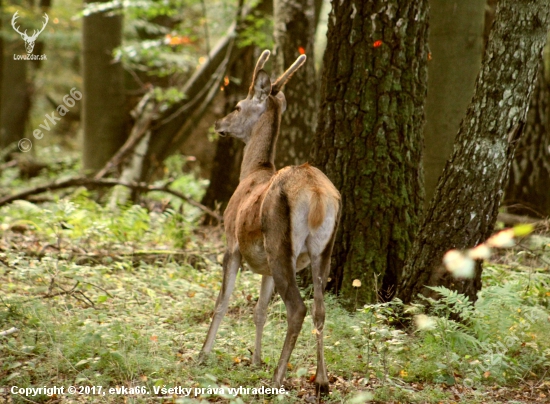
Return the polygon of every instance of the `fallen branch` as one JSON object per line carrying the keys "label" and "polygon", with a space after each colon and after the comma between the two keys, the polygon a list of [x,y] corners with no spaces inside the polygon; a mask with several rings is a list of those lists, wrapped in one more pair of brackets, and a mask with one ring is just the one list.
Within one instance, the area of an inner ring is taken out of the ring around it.
{"label": "fallen branch", "polygon": [[150,186],[145,183],[126,183],[112,179],[98,179],[83,177],[72,177],[64,180],[59,180],[18,193],[0,198],[0,207],[10,203],[16,200],[26,200],[31,196],[50,191],[80,186],[101,187],[113,187],[119,185],[141,192],[155,192],[153,191],[164,192],[173,195],[198,208],[220,222],[222,221],[222,217],[211,209],[177,191],[173,190],[169,188],[170,182],[160,187]]}
{"label": "fallen branch", "polygon": [[0,337],[6,336],[19,332],[19,329],[13,327],[5,331],[0,332]]}
{"label": "fallen branch", "polygon": [[[52,279],[50,290],[49,292],[43,295],[37,296],[23,301],[20,303],[26,303],[34,300],[41,299],[46,299],[67,295],[74,298],[79,301],[91,307],[95,308],[95,305],[92,300],[81,291],[76,289],[80,283],[78,280],[73,287],[69,290],[63,289],[59,284],[55,284],[55,280]],[[62,291],[60,292],[50,293],[53,286],[57,286]],[[78,296],[77,295],[83,296],[82,298]]]}

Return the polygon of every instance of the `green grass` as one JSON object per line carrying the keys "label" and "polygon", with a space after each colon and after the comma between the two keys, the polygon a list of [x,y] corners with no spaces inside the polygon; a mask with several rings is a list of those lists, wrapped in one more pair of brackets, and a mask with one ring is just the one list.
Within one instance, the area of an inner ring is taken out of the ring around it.
{"label": "green grass", "polygon": [[[307,402],[315,390],[310,378],[316,367],[315,337],[311,317],[307,316],[288,370],[288,395],[231,395],[227,389],[268,387],[281,350],[286,328],[286,311],[279,297],[272,301],[263,339],[263,366],[254,368],[250,363],[254,340],[253,308],[258,295],[260,278],[249,271],[240,272],[229,310],[220,328],[214,350],[204,365],[195,362],[204,339],[220,285],[223,239],[220,230],[199,227],[200,211],[178,206],[160,213],[137,206],[126,206],[113,213],[95,202],[87,192],[79,189],[64,199],[41,205],[19,202],[0,209],[0,332],[16,326],[20,332],[0,338],[0,386],[36,387],[47,386],[102,386],[104,391],[117,387],[154,389],[180,387],[194,389],[189,396],[163,394],[164,400],[141,395],[65,395],[63,402],[236,402]],[[517,394],[531,391],[533,401],[549,393],[546,379],[550,365],[550,276],[546,267],[522,261],[522,249],[511,250],[504,261],[485,265],[483,290],[475,307],[449,292],[441,301],[406,307],[397,302],[367,306],[354,313],[345,311],[334,296],[328,295],[325,349],[332,393],[325,403],[361,402],[448,403],[513,402]],[[418,330],[409,324],[411,315],[423,312],[430,316],[433,326]],[[198,197],[202,186],[188,176],[182,179],[181,190]],[[56,402],[53,397],[8,395],[13,402]],[[453,310],[468,320],[460,324],[446,317]],[[208,394],[208,389],[224,389],[224,394]],[[204,388],[204,393],[195,397],[194,390]],[[312,297],[304,291],[308,307]]]}

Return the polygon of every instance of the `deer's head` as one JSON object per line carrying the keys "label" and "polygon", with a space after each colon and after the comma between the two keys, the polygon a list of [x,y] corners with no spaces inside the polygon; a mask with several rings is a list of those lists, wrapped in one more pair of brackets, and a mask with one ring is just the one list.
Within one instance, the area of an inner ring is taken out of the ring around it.
{"label": "deer's head", "polygon": [[262,69],[270,55],[270,51],[266,50],[261,55],[256,65],[248,95],[246,98],[238,102],[233,112],[229,114],[215,123],[215,130],[222,136],[229,135],[239,139],[247,143],[252,134],[252,130],[265,114],[268,109],[273,108],[277,103],[282,114],[286,108],[286,101],[281,89],[290,78],[295,71],[305,62],[307,56],[301,55],[273,84],[268,74]]}
{"label": "deer's head", "polygon": [[17,33],[21,35],[21,36],[25,42],[25,47],[28,54],[32,53],[34,48],[35,42],[38,36],[45,28],[49,20],[48,16],[45,12],[44,17],[45,20],[41,29],[39,30],[34,30],[33,34],[30,36],[27,35],[27,31],[21,32],[15,24],[18,17],[19,18],[17,10],[12,18],[11,24],[13,28]]}

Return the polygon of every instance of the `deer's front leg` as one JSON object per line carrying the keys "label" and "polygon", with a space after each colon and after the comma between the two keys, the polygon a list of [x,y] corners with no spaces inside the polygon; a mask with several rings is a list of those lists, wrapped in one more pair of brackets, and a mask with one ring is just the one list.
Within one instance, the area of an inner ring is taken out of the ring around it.
{"label": "deer's front leg", "polygon": [[253,356],[253,365],[261,365],[261,341],[264,327],[267,315],[267,308],[273,292],[274,285],[273,276],[264,275],[262,277],[262,281],[259,298],[254,310],[254,320],[256,327],[255,349]]}
{"label": "deer's front leg", "polygon": [[227,251],[224,256],[223,265],[223,278],[221,291],[217,299],[211,324],[205,341],[199,356],[199,361],[202,362],[210,352],[213,346],[217,331],[222,320],[227,310],[230,297],[233,291],[238,270],[241,264],[241,255],[238,249],[233,252]]}

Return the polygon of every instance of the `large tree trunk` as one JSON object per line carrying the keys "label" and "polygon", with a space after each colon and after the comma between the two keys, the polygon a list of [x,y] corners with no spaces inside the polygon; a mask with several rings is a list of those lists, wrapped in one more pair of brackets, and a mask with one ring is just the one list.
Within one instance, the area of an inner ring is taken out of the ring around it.
{"label": "large tree trunk", "polygon": [[428,65],[428,95],[426,101],[425,149],[424,162],[426,205],[430,201],[435,191],[436,185],[446,163],[452,152],[454,141],[460,122],[473,95],[475,80],[481,65],[483,41],[484,15],[486,0],[431,0],[430,5],[430,25],[429,42],[432,58]]}
{"label": "large tree trunk", "polygon": [[[94,172],[103,167],[107,162],[123,144],[127,136],[127,112],[125,102],[123,69],[121,62],[113,63],[113,50],[121,44],[122,36],[122,15],[99,12],[83,18],[83,98],[82,119],[84,132],[83,145],[83,161],[84,169],[89,172]],[[106,2],[109,0],[99,0],[96,2]]]}
{"label": "large tree trunk", "polygon": [[424,118],[423,106],[427,87],[427,32],[428,2],[424,0],[344,1],[334,0],[330,17],[321,86],[321,104],[317,129],[312,152],[314,163],[326,173],[342,194],[343,208],[341,223],[333,253],[332,285],[344,298],[356,301],[356,292],[352,286],[353,279],[360,279],[362,283],[356,304],[377,301],[377,290],[384,300],[391,297],[418,226],[423,204],[422,137]]}
{"label": "large tree trunk", "polygon": [[471,279],[455,279],[442,267],[442,256],[450,249],[472,247],[485,240],[491,234],[497,215],[508,171],[525,119],[550,21],[550,10],[547,0],[500,0],[481,71],[477,78],[474,96],[458,132],[452,157],[447,163],[405,268],[397,295],[407,303],[418,294],[433,295],[425,286],[442,285],[465,294],[475,301],[477,292],[481,287],[481,264],[477,262],[475,276]]}
{"label": "large tree trunk", "polygon": [[544,63],[541,63],[535,88],[531,101],[523,135],[518,144],[512,164],[506,190],[504,203],[507,207],[508,212],[513,214],[546,217],[550,216],[550,82],[545,74]]}
{"label": "large tree trunk", "polygon": [[277,168],[304,163],[308,157],[315,128],[318,97],[314,58],[315,20],[315,5],[314,0],[274,0],[274,9],[275,71],[278,75],[283,73],[286,67],[293,63],[301,53],[305,53],[308,57],[306,64],[295,73],[294,77],[283,89],[287,103],[287,108],[282,117],[281,129],[277,144],[277,151],[275,163]]}

